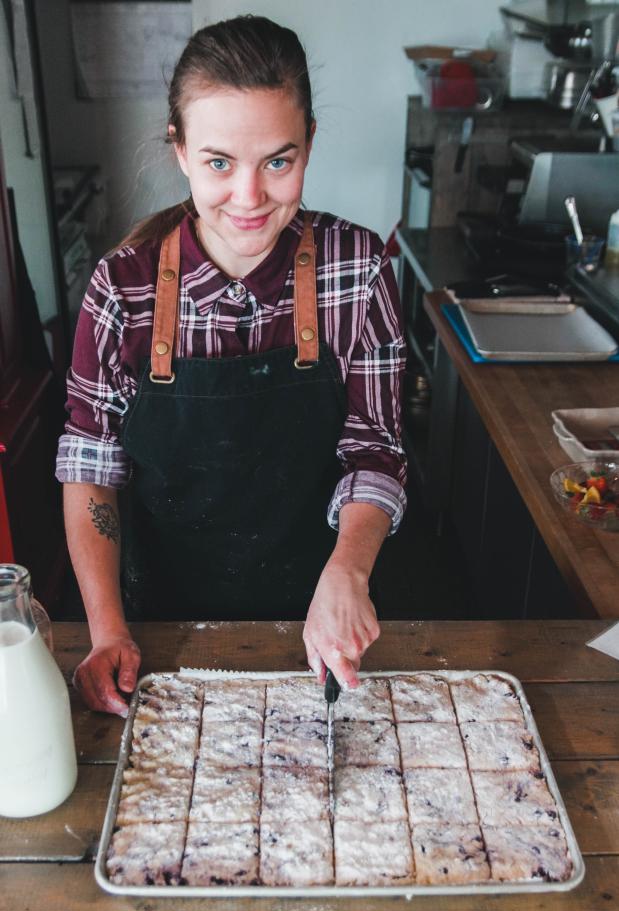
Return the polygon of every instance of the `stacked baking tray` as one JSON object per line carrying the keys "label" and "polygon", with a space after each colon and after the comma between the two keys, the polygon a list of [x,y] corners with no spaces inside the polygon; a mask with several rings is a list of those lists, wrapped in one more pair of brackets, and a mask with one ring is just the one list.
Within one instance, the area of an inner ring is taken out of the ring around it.
{"label": "stacked baking tray", "polygon": [[346,896],[565,891],[577,885],[585,875],[582,858],[522,687],[516,679],[500,672],[364,673],[360,689],[340,696],[336,716],[335,820],[329,819],[326,774],[326,710],[322,690],[310,674],[259,674],[205,671],[145,677],[133,698],[124,733],[95,868],[96,879],[104,889],[119,894],[179,897]]}

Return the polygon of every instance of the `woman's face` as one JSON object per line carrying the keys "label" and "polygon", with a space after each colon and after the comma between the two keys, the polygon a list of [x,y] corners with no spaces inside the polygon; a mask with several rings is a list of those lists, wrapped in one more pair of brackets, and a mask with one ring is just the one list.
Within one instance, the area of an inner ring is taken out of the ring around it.
{"label": "woman's face", "polygon": [[291,221],[301,202],[304,174],[308,161],[311,144],[307,142],[304,113],[287,90],[250,89],[245,91],[221,88],[209,90],[189,103],[183,111],[185,145],[175,144],[180,166],[189,181],[193,199],[198,215],[198,232],[209,254],[218,265],[232,277],[243,277],[269,254],[284,227]]}

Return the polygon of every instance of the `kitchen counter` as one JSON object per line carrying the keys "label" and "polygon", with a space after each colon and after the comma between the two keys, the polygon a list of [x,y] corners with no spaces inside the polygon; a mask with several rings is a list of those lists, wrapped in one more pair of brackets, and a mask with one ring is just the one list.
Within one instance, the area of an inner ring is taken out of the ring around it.
{"label": "kitchen counter", "polygon": [[[533,904],[541,911],[596,911],[617,907],[619,888],[619,663],[583,644],[607,626],[600,620],[566,621],[444,622],[384,622],[382,634],[364,660],[364,670],[501,669],[522,680],[586,862],[585,881],[574,892],[537,895]],[[13,910],[73,911],[140,908],[155,911],[162,909],[231,909],[231,903],[221,900],[180,901],[120,898],[106,894],[94,883],[93,864],[123,727],[122,719],[86,711],[72,692],[73,718],[79,762],[79,782],[72,796],[52,813],[26,820],[0,819],[0,907]],[[143,673],[193,666],[254,670],[306,670],[301,623],[186,623],[137,625],[133,631],[143,652]],[[532,896],[508,896],[415,898],[415,909],[440,911],[529,911]],[[88,631],[85,623],[54,624],[55,654],[67,680],[88,647]],[[353,899],[286,902],[285,908],[310,911],[409,908],[407,900]],[[277,899],[245,899],[234,901],[234,911],[270,911],[285,905]]]}
{"label": "kitchen counter", "polygon": [[613,363],[573,364],[473,364],[439,308],[446,296],[440,290],[426,295],[425,307],[441,343],[454,366],[516,486],[560,572],[584,616],[619,617],[619,535],[596,531],[578,522],[562,510],[553,497],[548,479],[554,469],[571,461],[559,445],[552,431],[551,411],[568,408],[617,406],[619,398],[619,366]]}

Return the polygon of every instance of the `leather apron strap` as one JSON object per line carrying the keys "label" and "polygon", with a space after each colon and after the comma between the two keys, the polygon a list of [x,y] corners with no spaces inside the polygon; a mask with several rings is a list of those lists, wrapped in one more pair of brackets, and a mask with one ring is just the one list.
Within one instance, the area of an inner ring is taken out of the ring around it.
{"label": "leather apron strap", "polygon": [[[156,293],[151,351],[151,382],[173,384],[175,377],[172,368],[177,326],[180,277],[180,226],[177,226],[163,241],[160,255]],[[315,249],[311,214],[305,211],[303,233],[295,257],[294,312],[295,337],[297,348],[296,368],[303,369],[311,367],[318,361],[319,344],[316,281]]]}
{"label": "leather apron strap", "polygon": [[174,352],[178,311],[180,275],[180,224],[163,240],[160,256],[156,292],[151,350],[151,381],[157,383],[173,383],[175,378],[172,368],[172,360]]}

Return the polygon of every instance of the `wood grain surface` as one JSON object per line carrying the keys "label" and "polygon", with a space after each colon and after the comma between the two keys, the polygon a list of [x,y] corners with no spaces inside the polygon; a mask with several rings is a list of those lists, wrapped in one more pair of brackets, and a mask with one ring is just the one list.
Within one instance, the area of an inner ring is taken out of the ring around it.
{"label": "wood grain surface", "polygon": [[552,430],[551,411],[559,409],[616,406],[619,393],[619,365],[614,363],[562,364],[473,364],[439,307],[447,298],[441,290],[426,295],[426,309],[439,336],[526,504],[558,567],[584,612],[601,617],[619,617],[619,535],[595,531],[566,514],[553,498],[549,482],[552,471],[571,460],[560,447]]}
{"label": "wood grain surface", "polygon": [[[388,623],[364,664],[364,669],[496,669],[509,671],[522,681],[581,848],[587,870],[584,882],[571,893],[474,897],[415,897],[415,907],[440,911],[556,911],[602,911],[619,905],[619,663],[585,646],[586,641],[607,626],[603,621],[568,621]],[[78,784],[72,796],[53,812],[27,820],[0,819],[0,909],[15,911],[65,911],[139,909],[153,911],[169,908],[217,911],[353,911],[385,908],[383,899],[282,901],[262,899],[226,901],[131,899],[106,895],[94,882],[93,865],[124,724],[120,718],[89,712],[72,692],[72,708],[79,762]],[[305,668],[300,623],[258,623],[176,624],[143,624],[133,628],[142,650],[144,672],[197,665],[260,670]],[[87,626],[79,623],[59,623],[54,626],[57,659],[67,678],[88,647]],[[404,899],[389,899],[389,908],[411,908]]]}

